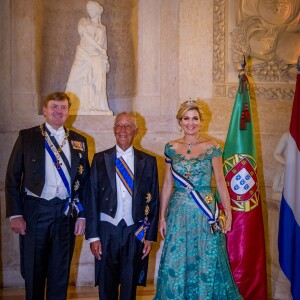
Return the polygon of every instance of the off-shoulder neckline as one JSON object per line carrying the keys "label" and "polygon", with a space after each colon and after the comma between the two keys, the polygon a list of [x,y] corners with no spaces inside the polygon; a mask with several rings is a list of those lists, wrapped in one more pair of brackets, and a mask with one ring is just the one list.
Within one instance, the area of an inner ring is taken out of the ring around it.
{"label": "off-shoulder neckline", "polygon": [[213,151],[220,148],[220,146],[219,144],[213,145],[209,147],[203,152],[199,153],[199,155],[195,157],[188,158],[182,154],[177,152],[176,151],[173,146],[175,146],[169,143],[168,142],[166,146],[170,149],[170,150],[174,152],[175,155],[183,159],[188,161],[202,159],[207,156],[207,155],[212,154]]}

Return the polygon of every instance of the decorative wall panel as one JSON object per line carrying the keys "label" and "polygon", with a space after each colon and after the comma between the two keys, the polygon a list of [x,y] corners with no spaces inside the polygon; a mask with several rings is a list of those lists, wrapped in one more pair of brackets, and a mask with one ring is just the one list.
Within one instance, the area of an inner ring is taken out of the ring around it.
{"label": "decorative wall panel", "polygon": [[232,1],[214,0],[214,32],[213,89],[215,97],[227,97],[232,98],[235,94],[234,89],[237,85],[237,74],[244,55],[247,61],[246,72],[252,83],[252,95],[257,98],[270,99],[285,99],[289,100],[293,99],[296,74],[296,67],[297,60],[300,54],[300,28],[299,24],[300,16],[300,2],[296,0],[284,0],[280,1],[260,0],[234,0]]}

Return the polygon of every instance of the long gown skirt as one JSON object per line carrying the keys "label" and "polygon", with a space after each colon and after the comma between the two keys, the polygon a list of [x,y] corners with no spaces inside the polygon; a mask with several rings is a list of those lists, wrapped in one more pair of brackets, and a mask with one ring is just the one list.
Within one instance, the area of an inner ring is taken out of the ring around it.
{"label": "long gown skirt", "polygon": [[167,219],[167,232],[159,268],[156,293],[154,299],[159,300],[174,299],[178,300],[183,299],[193,300],[206,299],[208,300],[217,299],[223,300],[228,299],[233,300],[242,299],[234,282],[230,268],[226,246],[226,239],[224,233],[211,233],[207,218],[187,192],[175,190],[170,202]]}

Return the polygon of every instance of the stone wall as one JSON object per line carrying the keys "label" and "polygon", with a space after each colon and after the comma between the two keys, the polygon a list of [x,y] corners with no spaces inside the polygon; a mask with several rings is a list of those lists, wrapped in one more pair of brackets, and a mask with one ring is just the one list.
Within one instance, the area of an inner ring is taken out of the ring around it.
{"label": "stone wall", "polygon": [[[229,51],[229,24],[234,23],[236,7],[225,8],[225,1],[188,0],[128,0],[124,1],[110,0],[98,0],[104,6],[103,23],[107,27],[108,39],[108,54],[110,58],[111,70],[107,78],[109,105],[115,114],[123,110],[135,110],[139,116],[140,133],[134,145],[154,155],[158,158],[160,183],[162,183],[164,171],[163,149],[166,142],[181,135],[175,117],[179,102],[189,98],[201,98],[205,112],[204,132],[214,137],[224,145],[234,100],[232,96],[235,92],[238,72],[233,66]],[[0,15],[1,34],[0,39],[1,83],[0,140],[1,146],[0,175],[1,229],[0,241],[1,261],[0,283],[3,287],[24,285],[19,273],[18,237],[12,234],[5,216],[4,182],[7,163],[12,148],[20,129],[37,125],[43,122],[43,117],[39,114],[41,98],[50,91],[64,89],[79,38],[77,30],[77,22],[81,16],[86,16],[85,0],[70,1],[66,0],[3,0]],[[267,245],[269,294],[274,294],[278,276],[277,244],[278,200],[271,200],[272,190],[272,182],[276,168],[273,152],[282,133],[288,129],[292,102],[292,97],[280,97],[257,97],[252,100],[257,145],[260,187],[265,219],[265,232]],[[114,145],[113,126],[114,116],[72,116],[68,121],[68,125],[87,137],[89,144],[89,156],[91,160],[94,153]],[[72,265],[71,284],[86,285],[93,285],[93,260],[87,242],[80,238],[76,242],[76,249]],[[155,256],[160,244],[156,243],[150,259],[149,281],[153,281],[155,269]],[[279,87],[286,87],[286,83],[279,83]],[[290,80],[288,88],[295,83]]]}

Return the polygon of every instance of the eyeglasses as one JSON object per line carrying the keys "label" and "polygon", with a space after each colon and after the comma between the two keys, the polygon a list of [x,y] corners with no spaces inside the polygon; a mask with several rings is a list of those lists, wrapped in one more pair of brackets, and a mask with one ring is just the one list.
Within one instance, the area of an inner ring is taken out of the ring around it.
{"label": "eyeglasses", "polygon": [[115,126],[115,130],[121,130],[123,127],[127,130],[136,128],[135,127],[135,125],[131,123],[116,123]]}

